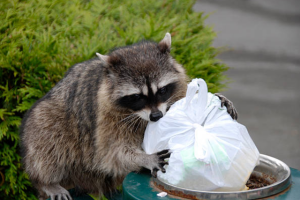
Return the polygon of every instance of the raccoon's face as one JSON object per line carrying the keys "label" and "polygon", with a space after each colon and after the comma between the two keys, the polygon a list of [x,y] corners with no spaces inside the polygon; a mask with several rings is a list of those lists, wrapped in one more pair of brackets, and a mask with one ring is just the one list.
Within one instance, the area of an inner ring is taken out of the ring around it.
{"label": "raccoon's face", "polygon": [[158,44],[153,42],[145,41],[129,46],[116,49],[107,56],[97,54],[100,59],[107,63],[107,75],[110,85],[111,98],[115,104],[119,109],[126,110],[137,115],[143,119],[149,121],[157,121],[162,118],[170,106],[173,103],[184,96],[186,91],[186,76],[183,67],[177,63],[169,54],[171,46],[171,36],[167,33],[164,39]]}
{"label": "raccoon's face", "polygon": [[[152,82],[146,78],[146,83],[143,85],[145,86],[137,87],[127,85],[128,91],[124,90],[123,96],[122,96],[117,100],[117,104],[122,107],[130,109],[142,118],[148,121],[158,121],[162,117],[163,117],[169,107],[174,101],[175,94],[177,90],[179,82],[174,78],[167,80],[161,80],[157,82]],[[176,76],[174,73],[172,77]],[[169,78],[171,77],[171,72]]]}

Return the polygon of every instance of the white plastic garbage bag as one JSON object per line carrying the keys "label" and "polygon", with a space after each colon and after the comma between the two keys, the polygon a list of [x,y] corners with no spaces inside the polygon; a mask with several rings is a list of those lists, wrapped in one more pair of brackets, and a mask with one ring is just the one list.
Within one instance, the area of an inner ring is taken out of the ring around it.
{"label": "white plastic garbage bag", "polygon": [[188,86],[186,97],[173,104],[165,116],[157,122],[150,122],[146,129],[142,147],[148,155],[166,149],[170,149],[172,153],[169,159],[169,165],[165,165],[166,173],[158,172],[158,178],[162,181],[180,187],[197,190],[206,191],[238,191],[244,189],[247,181],[254,168],[258,163],[259,157],[259,153],[256,147],[244,126],[233,120],[227,112],[226,107],[221,107],[221,100],[216,96],[207,92],[207,85],[203,79],[194,79]]}

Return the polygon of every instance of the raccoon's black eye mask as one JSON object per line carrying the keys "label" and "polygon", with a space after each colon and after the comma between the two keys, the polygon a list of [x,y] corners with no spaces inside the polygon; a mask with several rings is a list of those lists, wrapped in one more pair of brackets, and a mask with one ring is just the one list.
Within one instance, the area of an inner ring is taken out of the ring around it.
{"label": "raccoon's black eye mask", "polygon": [[117,102],[117,104],[121,106],[121,107],[128,108],[134,111],[142,110],[143,109],[148,105],[149,107],[155,105],[153,106],[157,106],[159,103],[163,103],[166,102],[173,94],[175,90],[176,92],[176,82],[167,85],[158,89],[158,90],[155,95],[151,92],[149,92],[149,96],[147,96],[141,93],[139,94],[134,94],[125,96],[120,98]]}
{"label": "raccoon's black eye mask", "polygon": [[123,107],[131,109],[135,111],[141,110],[142,109],[146,106],[147,102],[147,97],[142,94],[134,94],[132,95],[128,95],[123,97],[118,100],[118,104]]}
{"label": "raccoon's black eye mask", "polygon": [[159,88],[156,94],[155,95],[159,103],[160,102],[164,102],[168,100],[173,94],[176,89],[176,82],[172,83],[171,83],[163,87]]}

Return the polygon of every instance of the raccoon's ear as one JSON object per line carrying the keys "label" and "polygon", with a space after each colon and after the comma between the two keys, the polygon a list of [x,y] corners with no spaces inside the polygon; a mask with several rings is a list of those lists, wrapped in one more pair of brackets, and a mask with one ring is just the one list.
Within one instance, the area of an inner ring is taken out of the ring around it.
{"label": "raccoon's ear", "polygon": [[159,50],[163,53],[170,52],[171,48],[171,37],[170,33],[166,33],[165,37],[159,42],[158,46]]}
{"label": "raccoon's ear", "polygon": [[102,61],[105,63],[104,70],[105,74],[107,74],[105,75],[111,79],[109,80],[113,80],[115,77],[115,76],[113,72],[111,68],[110,70],[110,56],[104,55],[97,53],[96,52],[97,57]]}
{"label": "raccoon's ear", "polygon": [[97,57],[101,60],[107,64],[108,62],[109,56],[100,54],[98,53],[96,53]]}

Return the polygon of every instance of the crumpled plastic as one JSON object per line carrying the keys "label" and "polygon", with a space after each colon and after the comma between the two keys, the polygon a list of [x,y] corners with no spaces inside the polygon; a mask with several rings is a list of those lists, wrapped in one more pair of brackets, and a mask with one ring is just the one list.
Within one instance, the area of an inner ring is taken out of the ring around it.
{"label": "crumpled plastic", "polygon": [[228,113],[226,107],[221,107],[221,102],[218,97],[208,92],[206,82],[202,79],[194,79],[188,86],[186,97],[173,104],[163,118],[156,122],[149,122],[145,132],[144,140],[142,146],[147,154],[151,154],[166,149],[170,149],[172,153],[169,159],[169,165],[165,165],[166,173],[158,172],[157,176],[163,182],[176,186],[189,189],[205,191],[238,191],[244,189],[246,183],[255,166],[259,163],[259,152],[251,138],[245,126],[232,119]]}

